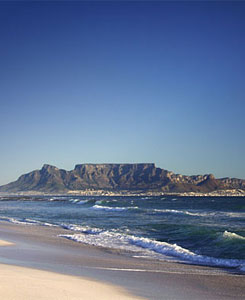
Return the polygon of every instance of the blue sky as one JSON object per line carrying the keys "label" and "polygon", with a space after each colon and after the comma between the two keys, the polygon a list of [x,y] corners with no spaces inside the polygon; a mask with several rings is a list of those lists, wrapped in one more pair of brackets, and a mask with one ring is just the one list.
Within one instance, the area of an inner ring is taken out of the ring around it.
{"label": "blue sky", "polygon": [[158,166],[184,175],[212,173],[218,177],[236,177],[245,178],[245,123],[244,119],[245,103],[245,34],[245,2],[200,2],[146,2],[119,2],[70,2],[21,2],[0,2],[0,131],[0,184],[5,184],[34,169],[39,169],[45,163],[70,170],[78,163],[133,162],[154,162]]}

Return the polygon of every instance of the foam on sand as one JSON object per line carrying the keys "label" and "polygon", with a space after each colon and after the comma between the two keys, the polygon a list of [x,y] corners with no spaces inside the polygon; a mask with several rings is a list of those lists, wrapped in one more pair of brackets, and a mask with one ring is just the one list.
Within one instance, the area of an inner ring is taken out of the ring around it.
{"label": "foam on sand", "polygon": [[58,227],[58,225],[49,223],[47,222],[43,222],[31,219],[18,219],[6,217],[2,216],[1,218],[0,216],[0,221],[4,221],[19,225],[34,225],[43,226],[54,227]]}

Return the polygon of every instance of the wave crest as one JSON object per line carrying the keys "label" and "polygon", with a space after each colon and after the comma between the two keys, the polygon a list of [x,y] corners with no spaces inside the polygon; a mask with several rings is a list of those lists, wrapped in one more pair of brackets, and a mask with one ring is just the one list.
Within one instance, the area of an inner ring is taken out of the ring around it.
{"label": "wave crest", "polygon": [[128,251],[138,252],[142,253],[145,249],[145,254],[154,253],[166,256],[176,257],[184,261],[187,261],[198,264],[215,266],[226,267],[240,267],[244,265],[245,261],[236,259],[225,259],[206,256],[197,254],[176,244],[171,244],[166,242],[162,242],[132,235],[128,235],[115,232],[100,230],[102,231],[95,234],[91,234],[85,235],[86,234],[59,235],[62,237],[78,242],[101,247],[121,249]]}
{"label": "wave crest", "polygon": [[226,231],[223,233],[223,237],[227,239],[228,237],[228,239],[232,239],[245,240],[245,237],[242,236],[232,232]]}
{"label": "wave crest", "polygon": [[123,211],[133,209],[138,209],[137,205],[136,207],[117,207],[103,206],[95,204],[95,205],[90,208],[98,210],[111,211]]}

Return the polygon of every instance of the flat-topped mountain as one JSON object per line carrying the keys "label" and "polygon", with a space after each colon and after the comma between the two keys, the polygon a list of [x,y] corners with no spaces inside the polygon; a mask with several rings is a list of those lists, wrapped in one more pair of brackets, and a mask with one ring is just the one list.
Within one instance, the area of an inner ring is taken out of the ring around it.
{"label": "flat-topped mountain", "polygon": [[245,189],[245,180],[233,178],[226,178],[216,179],[212,174],[188,176],[176,174],[167,170],[156,167],[154,163],[136,163],[134,164],[79,164],[75,166],[74,170],[68,171],[47,164],[43,165],[42,169],[33,171],[27,174],[22,175],[15,181],[0,187],[0,192],[20,192],[26,191],[49,192],[65,192],[77,190],[84,190],[88,189],[97,190],[124,191],[148,191],[171,192],[209,192],[217,190],[234,189]]}

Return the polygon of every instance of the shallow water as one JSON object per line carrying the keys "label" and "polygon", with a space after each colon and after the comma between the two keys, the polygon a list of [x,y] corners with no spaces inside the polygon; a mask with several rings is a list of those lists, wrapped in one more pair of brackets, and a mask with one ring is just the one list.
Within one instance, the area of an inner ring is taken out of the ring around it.
{"label": "shallow water", "polygon": [[238,268],[245,271],[245,197],[145,197],[94,197],[86,196],[76,197],[72,196],[62,197],[36,196],[38,197],[2,197],[0,203],[0,220],[21,224],[49,226],[57,226],[70,230],[61,237],[88,244],[130,251],[136,256],[146,257],[156,259],[176,259],[194,263]]}

